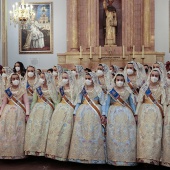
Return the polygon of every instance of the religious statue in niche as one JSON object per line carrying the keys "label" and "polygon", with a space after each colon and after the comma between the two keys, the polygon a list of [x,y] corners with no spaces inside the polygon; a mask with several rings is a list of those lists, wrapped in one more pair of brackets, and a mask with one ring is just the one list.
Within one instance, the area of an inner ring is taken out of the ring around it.
{"label": "religious statue in niche", "polygon": [[107,0],[109,1],[103,0],[103,7],[105,11],[105,17],[106,15],[105,19],[106,17],[105,21],[106,19],[105,24],[105,45],[116,45],[116,33],[117,23],[117,19],[116,8],[112,5],[114,1],[115,0]]}

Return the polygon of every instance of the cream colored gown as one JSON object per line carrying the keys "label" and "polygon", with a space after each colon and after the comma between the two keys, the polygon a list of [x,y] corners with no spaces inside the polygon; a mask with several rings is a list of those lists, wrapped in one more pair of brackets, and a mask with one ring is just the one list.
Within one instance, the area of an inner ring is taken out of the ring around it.
{"label": "cream colored gown", "polygon": [[[69,161],[74,162],[90,164],[104,164],[106,160],[105,156],[104,139],[101,122],[99,115],[93,109],[86,101],[83,97],[82,101],[83,101],[81,105],[79,107],[76,113],[76,117],[74,126],[69,155],[68,157]],[[95,102],[100,110],[101,111],[105,106],[100,107],[102,106],[99,104],[99,98],[95,90],[91,90],[93,91],[87,91],[90,98],[92,100]]]}
{"label": "cream colored gown", "polygon": [[[7,99],[7,103],[4,108],[1,114],[0,123],[0,159],[20,159],[25,158],[24,150],[25,132],[25,116],[26,116],[23,110],[9,99]],[[15,91],[11,90],[11,91],[16,98],[16,99],[20,99],[22,102],[22,97],[25,93],[26,95],[26,90],[24,88],[20,88],[20,90],[19,91]],[[26,104],[29,105],[28,103]],[[28,98],[27,101],[28,102]]]}
{"label": "cream colored gown", "polygon": [[164,166],[170,167],[170,86],[168,86],[166,90],[167,99],[166,102],[168,106],[166,110],[164,121],[163,136],[163,141],[162,148],[163,146],[162,155],[162,163],[160,163]]}
{"label": "cream colored gown", "polygon": [[[53,111],[53,110],[49,104],[47,104],[40,98],[39,97],[35,91],[34,93],[32,107],[32,108],[29,119],[27,123],[26,129],[25,140],[25,154],[27,155],[44,156],[45,154],[47,139],[50,122]],[[44,96],[50,100],[52,100],[50,96],[49,90],[44,90],[42,89]]]}
{"label": "cream colored gown", "polygon": [[119,92],[119,94],[123,100],[127,102],[131,108],[132,108],[133,112],[128,108],[123,106],[118,102],[111,99],[111,105],[108,112],[107,123],[107,147],[108,163],[112,165],[119,166],[132,166],[136,165],[136,124],[135,119],[133,113],[134,112],[135,114],[135,105],[131,96],[129,92],[125,89],[123,91]]}
{"label": "cream colored gown", "polygon": [[[162,139],[162,135],[163,121],[161,113],[158,107],[154,104],[153,104],[151,100],[145,96],[144,95],[144,100],[140,107],[139,106],[138,121],[137,141],[137,161],[143,163],[147,163],[157,165],[159,165],[160,160],[161,156]],[[150,89],[154,97],[157,101],[162,102],[165,98],[165,90],[160,86],[157,87],[153,89],[151,87]]]}
{"label": "cream colored gown", "polygon": [[[73,127],[73,115],[74,109],[62,99],[60,103],[56,107],[51,119],[48,136],[47,143],[46,153],[46,157],[62,161],[66,161],[67,159],[70,146],[71,139]],[[70,101],[70,90],[64,90],[66,96]]]}

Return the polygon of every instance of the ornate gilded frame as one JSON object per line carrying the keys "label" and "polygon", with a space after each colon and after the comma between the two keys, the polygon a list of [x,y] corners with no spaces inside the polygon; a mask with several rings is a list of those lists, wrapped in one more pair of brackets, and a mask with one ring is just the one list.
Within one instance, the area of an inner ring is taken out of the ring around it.
{"label": "ornate gilded frame", "polygon": [[[19,28],[19,54],[52,54],[53,52],[53,2],[38,2],[34,3],[28,3],[32,5],[34,10],[36,9],[36,14],[35,19],[36,17],[34,24],[29,25],[27,28],[23,28],[21,25]],[[47,25],[47,29],[46,26],[40,28],[39,25],[41,25],[45,23],[40,23],[40,18],[42,17],[43,13],[43,11],[41,17],[40,15],[40,8],[42,7],[45,6],[47,10],[49,17],[50,15],[49,21],[51,22]],[[45,47],[41,48],[39,47],[38,49],[36,45],[32,45],[35,44],[40,40],[37,38],[36,43],[35,42],[31,37],[35,37],[33,36],[39,37],[38,34],[40,34],[35,32],[36,28],[40,30],[41,33],[43,33],[44,39],[44,43]],[[32,40],[27,41],[27,38]],[[31,29],[31,25],[33,27],[35,28]],[[36,19],[39,18],[39,21]],[[34,30],[34,31],[31,30],[35,29]],[[29,34],[33,33],[32,34],[32,35]],[[36,25],[39,24],[38,26]],[[30,29],[28,29],[29,27]],[[49,27],[49,31],[48,29]]]}

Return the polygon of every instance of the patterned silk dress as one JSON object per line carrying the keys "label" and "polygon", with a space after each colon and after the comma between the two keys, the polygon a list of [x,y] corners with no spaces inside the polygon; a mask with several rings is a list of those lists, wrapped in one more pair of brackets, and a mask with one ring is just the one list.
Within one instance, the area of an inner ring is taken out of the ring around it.
{"label": "patterned silk dress", "polygon": [[[7,101],[3,110],[1,114],[0,123],[0,159],[20,159],[25,158],[24,150],[25,132],[25,117],[26,115],[22,109],[18,106],[10,99],[6,99]],[[14,95],[16,99],[21,101],[23,104],[23,97],[25,94],[25,98],[27,98],[27,106],[29,109],[29,105],[27,96],[26,91],[24,88],[20,88],[19,90],[15,91],[16,90],[11,90],[12,94]]]}
{"label": "patterned silk dress", "polygon": [[[36,91],[35,90],[33,97],[32,109],[30,115],[28,122],[27,121],[25,140],[25,154],[27,155],[44,156],[45,154],[47,139],[49,128],[51,118],[53,111],[52,107],[48,104],[46,103],[38,96]],[[48,89],[42,89],[42,91],[45,97],[46,98],[52,101],[50,94]],[[54,104],[57,101],[53,101]]]}
{"label": "patterned silk dress", "polygon": [[[103,164],[106,162],[105,157],[104,138],[103,131],[100,118],[98,114],[87,102],[83,96],[82,98],[82,102],[78,109],[76,113],[76,117],[74,126],[69,155],[69,161],[74,162],[90,164]],[[96,91],[94,89],[91,91],[87,91],[89,96],[91,100],[93,100],[98,107],[101,112],[101,114],[103,113],[104,114],[105,109],[105,105],[100,106],[100,100]]]}
{"label": "patterned silk dress", "polygon": [[166,91],[167,98],[166,103],[168,107],[167,108],[165,114],[164,120],[163,135],[163,141],[162,148],[163,146],[162,155],[162,165],[165,166],[170,167],[170,86],[167,86]]}
{"label": "patterned silk dress", "polygon": [[[71,139],[73,127],[73,116],[74,108],[67,104],[65,100],[62,98],[61,102],[57,105],[51,119],[49,131],[48,136],[46,152],[46,157],[62,161],[66,161],[67,159],[70,146]],[[67,99],[71,100],[71,96],[70,90],[64,90],[65,96],[66,94]]]}
{"label": "patterned silk dress", "polygon": [[[137,141],[137,161],[143,163],[147,163],[157,165],[159,165],[160,160],[161,156],[162,138],[162,132],[163,122],[162,115],[159,108],[145,95],[143,98],[143,102],[139,108],[138,115],[138,122]],[[165,99],[165,89],[160,86],[155,87],[157,88],[150,88],[151,91],[155,99],[160,103],[162,103]]]}
{"label": "patterned silk dress", "polygon": [[134,104],[130,93],[125,89],[123,89],[123,90],[119,92],[117,91],[123,100],[127,102],[131,108],[132,108],[133,112],[127,107],[126,106],[122,106],[119,102],[114,100],[111,97],[111,104],[109,108],[107,119],[107,148],[107,154],[108,164],[114,165],[117,166],[132,166],[136,165],[136,124],[134,116],[135,110],[136,109]]}

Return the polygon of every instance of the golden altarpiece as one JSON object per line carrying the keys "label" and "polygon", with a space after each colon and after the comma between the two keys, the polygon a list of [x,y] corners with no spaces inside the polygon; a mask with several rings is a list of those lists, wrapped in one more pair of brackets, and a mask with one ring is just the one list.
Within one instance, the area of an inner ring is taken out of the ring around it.
{"label": "golden altarpiece", "polygon": [[[58,63],[64,66],[71,67],[76,64],[80,64],[86,67],[95,68],[98,63],[115,64],[119,66],[124,66],[127,61],[133,60],[138,61],[142,63],[147,63],[151,64],[157,61],[164,61],[164,53],[156,52],[155,49],[155,12],[154,6],[155,8],[154,0],[105,0],[106,9],[104,6],[103,0],[67,0],[67,52],[62,54],[57,54],[58,58]],[[115,43],[106,43],[106,35],[107,19],[106,14],[107,6],[109,6],[109,2],[111,6],[112,5],[116,12],[116,16],[115,39]]]}

